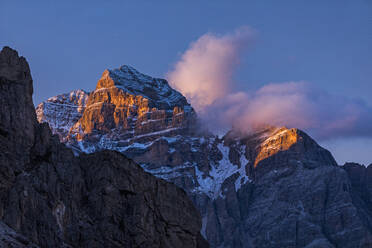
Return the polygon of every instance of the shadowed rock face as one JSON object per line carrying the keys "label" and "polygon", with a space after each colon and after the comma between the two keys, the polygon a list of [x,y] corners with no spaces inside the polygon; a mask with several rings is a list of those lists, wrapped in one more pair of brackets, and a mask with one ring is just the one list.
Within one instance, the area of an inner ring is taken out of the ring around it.
{"label": "shadowed rock face", "polygon": [[355,163],[346,163],[342,168],[347,172],[351,183],[352,197],[353,202],[358,208],[358,214],[362,220],[369,229],[372,230],[372,163],[368,167]]}
{"label": "shadowed rock face", "polygon": [[[372,196],[368,188],[370,179],[363,179],[363,183],[358,183],[361,177],[366,174],[359,169],[338,166],[330,152],[321,147],[305,133],[297,129],[269,127],[258,129],[248,134],[243,134],[233,130],[221,138],[210,134],[199,132],[195,124],[195,115],[183,97],[165,97],[170,95],[178,96],[178,92],[164,94],[171,91],[165,80],[155,79],[140,73],[127,65],[118,69],[105,71],[94,92],[90,93],[87,106],[80,118],[71,128],[67,136],[60,135],[66,139],[66,143],[78,152],[90,152],[111,149],[123,153],[138,163],[148,172],[158,177],[174,183],[184,189],[202,214],[202,234],[213,247],[372,247],[372,241],[370,221]],[[59,113],[53,113],[46,108],[38,107],[38,116],[46,116],[42,122],[57,123],[67,123],[64,119],[58,120]],[[58,130],[66,128],[51,125],[53,133],[60,134]],[[161,91],[159,85],[163,85],[167,90]],[[42,104],[49,105],[50,99]]]}
{"label": "shadowed rock face", "polygon": [[[233,147],[240,142],[245,144],[247,157],[250,161],[247,166],[247,172],[251,180],[235,193],[229,189],[225,199],[218,198],[213,204],[218,216],[216,221],[209,220],[217,226],[217,229],[206,227],[214,237],[213,241],[209,240],[212,246],[216,245],[215,241],[221,239],[228,242],[228,247],[369,247],[372,243],[371,229],[360,212],[366,212],[366,205],[370,196],[364,198],[359,205],[353,199],[355,194],[348,175],[343,169],[338,166],[330,153],[321,147],[305,133],[297,129],[275,128],[261,131],[241,139],[231,131],[225,138],[225,142]],[[218,228],[228,229],[226,236],[216,235]],[[235,236],[234,240],[229,242],[229,236]],[[354,177],[357,182],[358,176]],[[367,191],[364,186],[363,192]]]}
{"label": "shadowed rock face", "polygon": [[114,151],[104,151],[88,155],[74,156],[72,151],[60,142],[57,136],[53,136],[47,124],[38,124],[32,101],[32,80],[27,62],[12,49],[5,47],[0,53],[0,175],[0,247],[179,247],[209,247],[200,234],[201,223],[199,215],[184,191],[165,181],[154,177],[122,154]]}
{"label": "shadowed rock face", "polygon": [[[28,162],[28,154],[24,156],[34,144],[34,132],[38,125],[35,120],[36,116],[32,102],[32,93],[33,91],[32,80],[28,64],[23,57],[19,58],[17,52],[8,48],[4,48],[0,53],[0,88],[1,92],[0,105],[0,137],[1,137],[9,142],[3,142],[7,149],[1,150],[7,154],[3,155],[14,161],[13,162],[13,170],[18,173],[22,165]],[[14,176],[7,173],[5,177],[10,177]],[[24,93],[23,95],[19,95],[20,92]]]}

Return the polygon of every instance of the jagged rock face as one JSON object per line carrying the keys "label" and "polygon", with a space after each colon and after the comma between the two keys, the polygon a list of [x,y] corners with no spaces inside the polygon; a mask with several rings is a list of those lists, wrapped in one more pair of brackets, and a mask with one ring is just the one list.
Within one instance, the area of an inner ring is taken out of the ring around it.
{"label": "jagged rock face", "polygon": [[[32,82],[27,63],[24,58],[19,58],[17,53],[9,48],[4,48],[0,55],[0,97],[2,105],[0,124],[0,246],[5,247],[173,247],[209,247],[200,234],[201,222],[199,214],[183,190],[146,172],[131,160],[116,151],[104,151],[87,155],[75,156],[72,151],[59,141],[57,136],[53,136],[47,124],[38,124],[32,102]],[[79,104],[78,101],[65,100]]]}
{"label": "jagged rock face", "polygon": [[81,90],[75,90],[68,94],[64,94],[49,98],[48,100],[38,105],[36,109],[37,118],[39,123],[47,122],[55,134],[59,135],[60,141],[66,141],[66,139],[72,126],[81,118],[84,112],[89,94],[88,92]]}
{"label": "jagged rock face", "polygon": [[18,233],[2,222],[0,220],[0,247],[5,248],[15,248],[13,247],[22,248],[36,248],[39,247],[29,241],[29,239]]}
{"label": "jagged rock face", "polygon": [[149,141],[164,136],[191,133],[194,129],[196,120],[195,112],[180,93],[172,89],[164,79],[157,79],[140,73],[130,66],[123,66],[118,69],[110,70],[105,70],[94,91],[89,94],[81,90],[76,91],[50,98],[37,106],[36,110],[39,122],[48,122],[52,132],[59,135],[61,141],[69,144],[72,148],[89,152],[105,149],[112,149],[120,151],[135,143]]}
{"label": "jagged rock face", "polygon": [[[19,58],[17,52],[6,47],[0,52],[0,90],[2,93],[0,99],[0,137],[6,138],[9,142],[4,142],[4,146],[7,148],[2,157],[5,163],[8,160],[12,160],[14,164],[14,168],[17,172],[20,168],[20,164],[17,162],[27,163],[27,160],[21,161],[13,159],[18,157],[25,158],[23,154],[28,151],[34,142],[34,131],[38,123],[33,121],[36,117],[32,102],[32,94],[33,90],[32,85],[32,80],[28,64],[23,57]],[[18,92],[23,92],[26,94],[20,95]],[[7,173],[5,177],[12,177]],[[18,132],[14,132],[14,130],[18,130]]]}
{"label": "jagged rock face", "polygon": [[350,183],[346,173],[337,167],[323,165],[319,167],[310,169],[301,163],[293,163],[281,170],[274,170],[257,181],[252,185],[243,189],[239,194],[241,201],[247,203],[240,211],[242,221],[238,224],[243,227],[247,236],[241,242],[247,241],[254,247],[371,247],[371,232],[358,215],[358,209],[352,200]]}
{"label": "jagged rock face", "polygon": [[[217,247],[221,244],[226,247],[367,247],[371,245],[371,230],[357,214],[360,209],[352,200],[352,193],[349,179],[346,173],[338,166],[329,152],[322,148],[306,134],[296,129],[289,129],[281,128],[264,130],[240,139],[232,132],[225,136],[225,144],[229,144],[231,154],[231,149],[240,143],[245,145],[245,154],[249,161],[246,168],[247,174],[250,179],[237,191],[231,177],[225,181],[223,190],[225,198],[219,197],[209,205],[203,220],[207,223],[205,228],[208,239],[212,247]],[[262,151],[270,147],[269,156],[263,159],[258,158]]]}
{"label": "jagged rock face", "polygon": [[372,163],[368,167],[355,163],[346,163],[342,168],[348,173],[351,183],[352,198],[354,205],[358,206],[358,214],[363,222],[372,230]]}
{"label": "jagged rock face", "polygon": [[[253,167],[249,170],[253,172],[252,177],[258,178],[276,169],[282,169],[287,167],[294,161],[296,162],[301,161],[306,168],[313,168],[325,165],[331,165],[336,166],[337,164],[330,152],[321,147],[310,137],[305,133],[295,128],[289,129],[283,127],[281,128],[269,128],[262,130],[260,130],[241,139],[241,142],[245,144],[247,148],[247,156],[250,161],[253,161]],[[231,139],[232,134],[228,134],[225,139],[227,140]]]}
{"label": "jagged rock face", "polygon": [[94,91],[89,94],[86,106],[81,118],[72,127],[68,136],[69,143],[83,147],[91,145],[86,141],[96,142],[107,138],[112,141],[119,141],[125,145],[132,143],[137,138],[145,137],[148,139],[161,133],[176,133],[191,126],[194,121],[194,112],[183,96],[178,92],[172,89],[164,79],[156,79],[140,73],[134,69],[128,66],[123,66],[118,69],[110,70],[105,70]]}
{"label": "jagged rock face", "polygon": [[[121,67],[114,76],[111,71],[106,71],[97,85],[96,93],[91,93],[89,97],[92,108],[98,106],[97,110],[91,111],[86,109],[83,116],[71,130],[70,134],[82,134],[71,139],[66,143],[80,152],[90,152],[106,149],[119,151],[140,164],[148,172],[158,177],[174,183],[184,189],[202,214],[202,233],[213,247],[368,247],[372,245],[371,227],[364,219],[363,214],[371,216],[366,205],[371,203],[372,196],[359,197],[363,203],[355,203],[354,195],[348,174],[338,166],[330,153],[321,147],[310,137],[299,129],[276,128],[262,128],[245,135],[233,129],[222,138],[213,135],[199,132],[194,124],[194,115],[180,115],[183,128],[171,131],[174,125],[173,117],[178,115],[173,113],[172,120],[162,114],[153,114],[165,109],[171,112],[172,107],[162,107],[157,101],[164,98],[160,93],[146,94],[128,87],[133,83],[136,89],[143,87],[137,85],[142,83],[148,87],[155,87],[149,92],[157,92],[157,84],[149,85],[138,72],[129,67]],[[150,109],[150,116],[146,121],[138,121],[139,116]],[[159,126],[151,126],[148,130],[144,125],[160,122]],[[177,106],[185,113],[185,106],[168,104],[170,106]],[[115,110],[120,105],[125,111]],[[170,120],[163,124],[164,119]],[[129,108],[130,103],[135,106]],[[151,110],[155,106],[156,110]]]}

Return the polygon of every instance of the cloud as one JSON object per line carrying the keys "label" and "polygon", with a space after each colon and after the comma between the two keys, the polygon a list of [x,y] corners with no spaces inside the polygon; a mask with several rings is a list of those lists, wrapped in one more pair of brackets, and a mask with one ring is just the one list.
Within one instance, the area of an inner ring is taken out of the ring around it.
{"label": "cloud", "polygon": [[174,70],[168,73],[167,77],[172,87],[183,93],[193,106],[199,113],[207,106],[213,103],[215,100],[225,96],[229,92],[230,88],[232,75],[236,67],[239,63],[239,56],[249,45],[252,41],[254,36],[254,32],[251,28],[244,26],[236,30],[233,33],[221,36],[209,33],[202,36],[196,41],[191,44],[189,48],[182,56],[179,62],[175,65]]}
{"label": "cloud", "polygon": [[167,74],[171,86],[183,93],[195,109],[200,117],[209,128],[215,131],[225,131],[233,127],[244,132],[248,132],[263,125],[295,127],[306,131],[317,139],[325,140],[337,137],[372,137],[372,108],[362,101],[330,94],[303,81],[299,82],[272,83],[264,86],[254,92],[233,92],[234,84],[232,77],[234,71],[239,63],[239,57],[242,53],[253,41],[254,31],[247,27],[241,27],[231,34],[220,36],[208,33],[202,36],[196,41],[191,44],[189,48],[183,55],[172,71]]}
{"label": "cloud", "polygon": [[208,106],[205,112],[200,116],[211,129],[218,130],[234,127],[244,132],[248,132],[255,128],[265,125],[293,127],[301,129],[306,131],[316,138],[322,140],[340,137],[372,137],[372,108],[365,104],[363,101],[350,99],[345,97],[330,94],[314,87],[310,83],[302,82],[288,82],[284,83],[274,83],[266,85],[251,94],[244,92],[239,92],[230,94]]}

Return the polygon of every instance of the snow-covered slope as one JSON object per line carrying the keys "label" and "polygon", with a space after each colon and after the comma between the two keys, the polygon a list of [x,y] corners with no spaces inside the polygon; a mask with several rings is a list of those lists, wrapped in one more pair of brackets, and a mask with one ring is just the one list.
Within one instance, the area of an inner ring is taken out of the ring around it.
{"label": "snow-covered slope", "polygon": [[61,141],[66,141],[69,132],[73,125],[81,118],[85,108],[89,93],[83,90],[74,90],[72,92],[55,96],[50,98],[46,101],[43,102],[36,107],[36,112],[39,123],[47,122],[51,128],[54,134],[58,134]]}

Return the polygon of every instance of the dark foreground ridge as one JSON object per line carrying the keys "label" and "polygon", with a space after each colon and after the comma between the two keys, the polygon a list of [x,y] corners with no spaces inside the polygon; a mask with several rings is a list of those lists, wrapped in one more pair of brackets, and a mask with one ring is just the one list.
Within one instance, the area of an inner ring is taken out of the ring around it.
{"label": "dark foreground ridge", "polygon": [[183,190],[146,172],[142,168],[119,152],[111,151],[103,151],[77,157],[51,133],[48,124],[38,124],[32,99],[33,84],[28,63],[12,49],[4,47],[0,54],[0,247],[209,247],[200,234],[201,224],[200,215]]}

